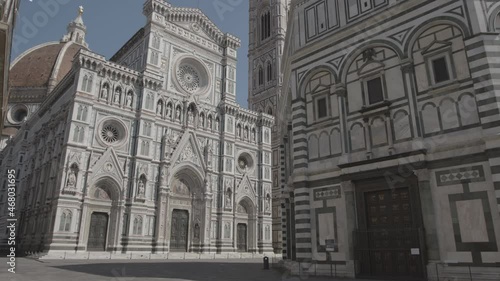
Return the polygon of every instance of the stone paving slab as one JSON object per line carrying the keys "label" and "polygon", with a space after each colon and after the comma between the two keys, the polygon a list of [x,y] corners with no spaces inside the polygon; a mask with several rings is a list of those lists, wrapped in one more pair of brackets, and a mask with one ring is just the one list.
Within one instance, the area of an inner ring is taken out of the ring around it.
{"label": "stone paving slab", "polygon": [[301,278],[296,276],[290,276],[275,269],[264,270],[260,259],[208,260],[90,260],[38,260],[21,258],[17,260],[16,274],[8,273],[7,268],[7,258],[0,258],[0,281],[7,281],[127,281],[255,281],[333,281],[353,281],[353,279],[347,279],[308,277]]}

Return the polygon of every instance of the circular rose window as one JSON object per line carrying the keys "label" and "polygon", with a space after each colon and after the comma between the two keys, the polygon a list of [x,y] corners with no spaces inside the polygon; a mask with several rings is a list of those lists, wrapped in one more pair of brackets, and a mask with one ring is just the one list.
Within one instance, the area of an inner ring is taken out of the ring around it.
{"label": "circular rose window", "polygon": [[245,152],[244,152],[240,154],[238,158],[238,167],[241,172],[251,171],[252,170],[254,166],[254,162],[253,158],[249,153]]}
{"label": "circular rose window", "polygon": [[200,75],[197,71],[196,69],[189,65],[182,65],[178,68],[177,73],[177,78],[182,88],[191,93],[194,93],[199,90],[200,84]]}
{"label": "circular rose window", "polygon": [[126,127],[123,123],[118,120],[114,119],[106,119],[101,123],[99,131],[99,139],[103,145],[110,146],[117,146],[122,145],[125,140],[127,136],[127,131]]}
{"label": "circular rose window", "polygon": [[102,129],[101,134],[102,137],[104,141],[110,144],[117,142],[119,140],[119,136],[118,129],[115,127],[109,124]]}
{"label": "circular rose window", "polygon": [[210,88],[210,81],[209,72],[203,63],[195,58],[185,56],[178,59],[175,68],[175,81],[178,87],[182,90],[187,94],[192,95],[204,95],[208,93]]}

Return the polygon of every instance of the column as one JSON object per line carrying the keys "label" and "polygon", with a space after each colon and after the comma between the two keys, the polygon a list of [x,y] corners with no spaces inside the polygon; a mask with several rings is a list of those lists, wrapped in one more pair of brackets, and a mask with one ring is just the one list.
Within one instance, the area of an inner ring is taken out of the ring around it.
{"label": "column", "polygon": [[403,61],[401,68],[402,73],[409,104],[411,123],[413,124],[412,129],[412,133],[414,138],[422,138],[422,131],[420,127],[419,116],[418,103],[416,99],[417,95],[416,83],[415,81],[414,64],[409,60],[405,60],[407,61]]}
{"label": "column", "polygon": [[436,224],[435,216],[432,193],[431,188],[430,177],[430,173],[428,169],[423,169],[419,170],[415,170],[414,173],[417,177],[418,181],[418,186],[420,197],[423,225],[425,229],[425,237],[426,245],[421,246],[426,247],[427,259],[430,261],[439,261],[440,259],[439,247]]}
{"label": "column", "polygon": [[337,95],[338,101],[338,107],[341,135],[342,143],[340,144],[342,147],[342,153],[344,154],[348,153],[347,137],[348,135],[346,127],[345,105],[346,92],[345,85],[341,84],[338,84],[333,91],[333,93]]}

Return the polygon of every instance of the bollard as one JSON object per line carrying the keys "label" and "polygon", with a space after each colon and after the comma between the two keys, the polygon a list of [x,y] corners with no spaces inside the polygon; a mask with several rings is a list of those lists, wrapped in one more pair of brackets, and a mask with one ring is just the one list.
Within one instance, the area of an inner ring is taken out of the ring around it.
{"label": "bollard", "polygon": [[263,259],[264,269],[268,270],[269,268],[269,259],[266,255]]}

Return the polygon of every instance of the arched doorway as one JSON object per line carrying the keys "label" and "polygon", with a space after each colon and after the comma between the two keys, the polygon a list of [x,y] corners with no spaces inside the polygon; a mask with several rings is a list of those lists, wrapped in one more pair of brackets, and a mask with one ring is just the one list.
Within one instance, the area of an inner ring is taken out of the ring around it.
{"label": "arched doorway", "polygon": [[256,223],[255,214],[255,210],[254,206],[252,202],[248,197],[243,197],[238,203],[236,207],[235,214],[235,226],[236,224],[235,233],[235,240],[236,250],[239,252],[256,252],[256,239],[255,235],[256,231],[255,227]]}
{"label": "arched doorway", "polygon": [[119,245],[119,239],[118,235],[119,231],[120,211],[120,189],[117,183],[112,178],[105,178],[98,181],[89,189],[83,210],[84,218],[82,221],[85,231],[85,243],[87,251],[113,251],[117,249]]}
{"label": "arched doorway", "polygon": [[170,185],[171,193],[170,199],[168,203],[168,211],[169,217],[167,221],[170,227],[167,231],[169,244],[169,250],[172,252],[202,252],[205,246],[204,239],[208,237],[204,231],[210,220],[210,203],[206,204],[204,182],[202,179],[201,173],[194,168],[188,166],[179,170],[173,177]]}

